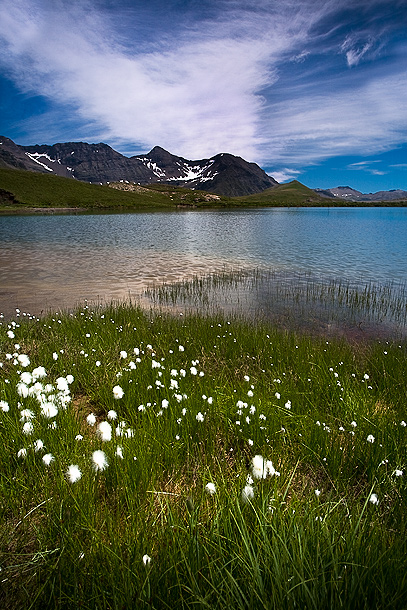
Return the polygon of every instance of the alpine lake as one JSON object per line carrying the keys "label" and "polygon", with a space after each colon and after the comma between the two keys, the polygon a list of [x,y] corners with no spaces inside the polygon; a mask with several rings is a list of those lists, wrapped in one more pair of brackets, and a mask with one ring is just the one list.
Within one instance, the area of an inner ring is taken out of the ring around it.
{"label": "alpine lake", "polygon": [[342,335],[356,339],[367,337],[404,336],[406,332],[407,280],[407,209],[394,207],[327,208],[279,208],[187,210],[129,213],[80,214],[74,213],[14,216],[1,216],[0,221],[0,312],[7,318],[16,314],[37,316],[51,311],[69,310],[88,302],[94,306],[123,300],[180,313],[187,311],[218,311],[269,320],[284,327],[320,333]]}

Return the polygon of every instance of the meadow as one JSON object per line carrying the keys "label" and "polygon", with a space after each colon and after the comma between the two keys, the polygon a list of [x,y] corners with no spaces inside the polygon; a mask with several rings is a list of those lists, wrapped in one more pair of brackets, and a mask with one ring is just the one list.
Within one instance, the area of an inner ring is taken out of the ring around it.
{"label": "meadow", "polygon": [[0,602],[3,608],[22,609],[66,608],[107,609],[142,608],[287,609],[405,609],[407,605],[406,526],[407,407],[406,344],[405,339],[371,339],[357,342],[287,329],[266,320],[244,318],[235,314],[149,311],[134,304],[120,303],[105,307],[84,307],[39,318],[17,310],[12,319],[0,319],[0,503],[1,507]]}

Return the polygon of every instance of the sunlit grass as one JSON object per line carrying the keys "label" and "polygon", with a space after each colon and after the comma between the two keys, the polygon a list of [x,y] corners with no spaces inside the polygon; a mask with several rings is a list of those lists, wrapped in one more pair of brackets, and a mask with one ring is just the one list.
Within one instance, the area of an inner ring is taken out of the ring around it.
{"label": "sunlit grass", "polygon": [[101,309],[83,308],[73,313],[55,314],[39,319],[20,312],[0,326],[0,406],[1,604],[8,608],[373,608],[404,609],[407,603],[406,559],[407,361],[405,341],[373,341],[360,344],[278,329],[271,324],[224,315],[165,315],[122,304]]}

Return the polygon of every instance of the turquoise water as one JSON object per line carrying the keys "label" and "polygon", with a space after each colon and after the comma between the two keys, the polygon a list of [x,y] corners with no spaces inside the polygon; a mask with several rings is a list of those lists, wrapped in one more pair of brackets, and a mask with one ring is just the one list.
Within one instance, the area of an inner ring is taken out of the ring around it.
{"label": "turquoise water", "polygon": [[137,295],[152,283],[171,282],[224,269],[259,268],[285,272],[308,272],[321,278],[368,282],[407,282],[407,208],[381,208],[297,208],[226,210],[201,210],[122,214],[20,216],[0,216],[0,311],[6,312],[15,307],[35,313],[47,308],[70,307],[85,299],[101,301]]}

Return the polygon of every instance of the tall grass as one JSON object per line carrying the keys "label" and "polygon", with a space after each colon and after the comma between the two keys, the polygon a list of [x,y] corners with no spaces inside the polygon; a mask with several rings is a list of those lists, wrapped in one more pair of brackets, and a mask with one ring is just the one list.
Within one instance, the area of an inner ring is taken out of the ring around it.
{"label": "tall grass", "polygon": [[[2,607],[17,609],[70,608],[242,608],[358,608],[403,609],[407,606],[406,553],[407,377],[406,343],[375,341],[360,345],[281,330],[265,321],[255,322],[232,316],[194,314],[177,316],[144,311],[132,305],[119,304],[101,309],[85,307],[73,313],[55,314],[39,319],[20,312],[0,326],[0,460],[1,468],[0,599]],[[273,462],[259,472],[252,462],[256,455]]]}
{"label": "tall grass", "polygon": [[405,336],[407,328],[407,286],[403,283],[391,282],[384,284],[361,280],[355,281],[320,277],[307,272],[277,271],[266,268],[255,268],[221,272],[175,283],[152,286],[144,292],[152,305],[171,308],[175,306],[188,310],[216,312],[220,310],[248,315],[255,319],[262,318],[291,330],[303,329],[314,332],[355,335],[359,338],[364,335],[378,335]]}

